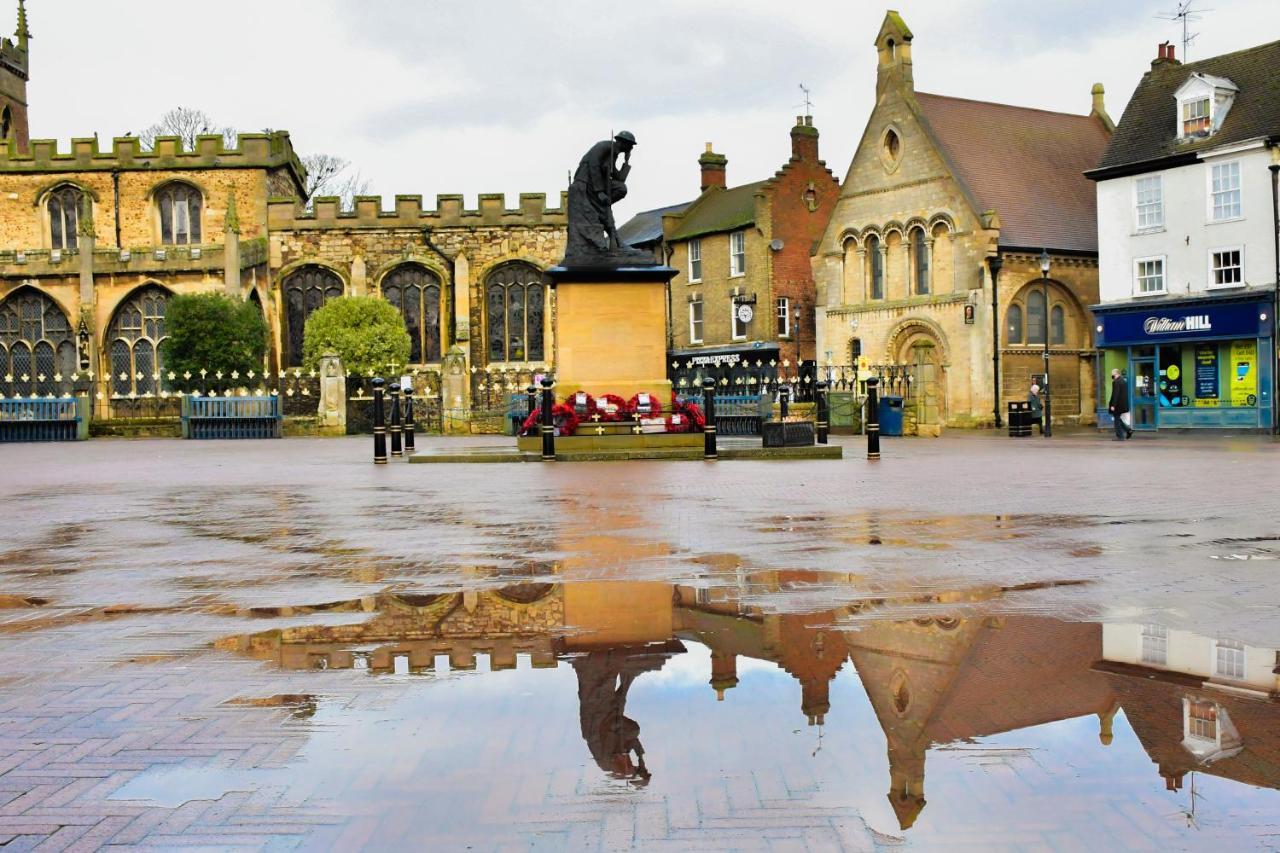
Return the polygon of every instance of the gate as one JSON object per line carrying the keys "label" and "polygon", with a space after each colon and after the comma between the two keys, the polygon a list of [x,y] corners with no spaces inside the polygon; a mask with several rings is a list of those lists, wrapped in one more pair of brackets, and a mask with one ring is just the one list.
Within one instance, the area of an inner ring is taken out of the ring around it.
{"label": "gate", "polygon": [[716,409],[716,431],[720,436],[760,436],[762,422],[760,397],[755,395],[717,395],[715,399]]}

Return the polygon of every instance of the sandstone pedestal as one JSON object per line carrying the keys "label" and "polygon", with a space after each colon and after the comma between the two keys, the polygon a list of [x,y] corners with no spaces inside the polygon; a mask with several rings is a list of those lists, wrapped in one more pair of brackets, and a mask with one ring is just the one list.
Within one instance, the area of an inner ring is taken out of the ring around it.
{"label": "sandstone pedestal", "polygon": [[674,268],[656,265],[628,267],[554,267],[547,272],[556,291],[555,345],[556,349],[556,396],[559,401],[580,390],[598,397],[609,392],[627,399],[640,392],[650,393],[667,409],[670,403],[671,387],[666,368],[667,354],[666,339],[667,283],[677,274]]}
{"label": "sandstone pedestal", "polygon": [[320,399],[318,412],[320,429],[324,434],[346,435],[346,406],[347,400],[345,371],[339,358],[336,353],[326,353],[320,360]]}

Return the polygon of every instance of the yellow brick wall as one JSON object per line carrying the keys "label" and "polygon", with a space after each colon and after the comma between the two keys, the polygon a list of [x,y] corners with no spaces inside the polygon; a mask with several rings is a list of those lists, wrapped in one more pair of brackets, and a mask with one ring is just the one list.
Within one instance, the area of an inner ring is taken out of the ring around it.
{"label": "yellow brick wall", "polygon": [[[757,226],[746,226],[745,231],[746,269],[744,276],[730,277],[729,232],[702,235],[702,279],[698,283],[689,280],[688,241],[673,242],[671,264],[679,272],[671,283],[673,347],[681,350],[692,346],[689,334],[689,297],[695,293],[703,298],[703,339],[700,346],[724,346],[756,341],[776,340],[776,320],[772,306],[769,238]],[[734,288],[739,288],[742,294],[756,294],[755,317],[748,327],[746,339],[736,341],[732,338],[730,307]]]}

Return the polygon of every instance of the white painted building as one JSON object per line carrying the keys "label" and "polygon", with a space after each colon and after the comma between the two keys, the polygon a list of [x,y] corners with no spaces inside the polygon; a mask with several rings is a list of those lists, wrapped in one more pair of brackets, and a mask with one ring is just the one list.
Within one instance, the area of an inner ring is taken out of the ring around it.
{"label": "white painted building", "polygon": [[1280,101],[1274,89],[1280,70],[1280,41],[1182,66],[1173,58],[1173,46],[1160,45],[1160,53],[1134,93],[1099,167],[1087,174],[1097,182],[1100,303],[1095,309],[1100,375],[1099,424],[1110,426],[1107,410],[1111,369],[1118,368],[1127,376],[1135,429],[1209,427],[1272,428],[1274,411],[1277,250],[1277,210],[1272,185],[1280,165]]}

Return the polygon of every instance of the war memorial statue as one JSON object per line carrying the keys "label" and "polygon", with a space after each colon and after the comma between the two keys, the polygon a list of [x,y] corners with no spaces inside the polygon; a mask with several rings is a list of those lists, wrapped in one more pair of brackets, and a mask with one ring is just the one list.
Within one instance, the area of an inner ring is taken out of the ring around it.
{"label": "war memorial statue", "polygon": [[[595,143],[581,159],[568,192],[568,229],[566,253],[561,266],[621,266],[654,265],[658,263],[649,252],[624,245],[619,239],[611,205],[627,196],[626,180],[630,172],[630,155],[637,142],[633,133],[623,130],[610,139]],[[618,166],[619,154],[624,162]]]}

